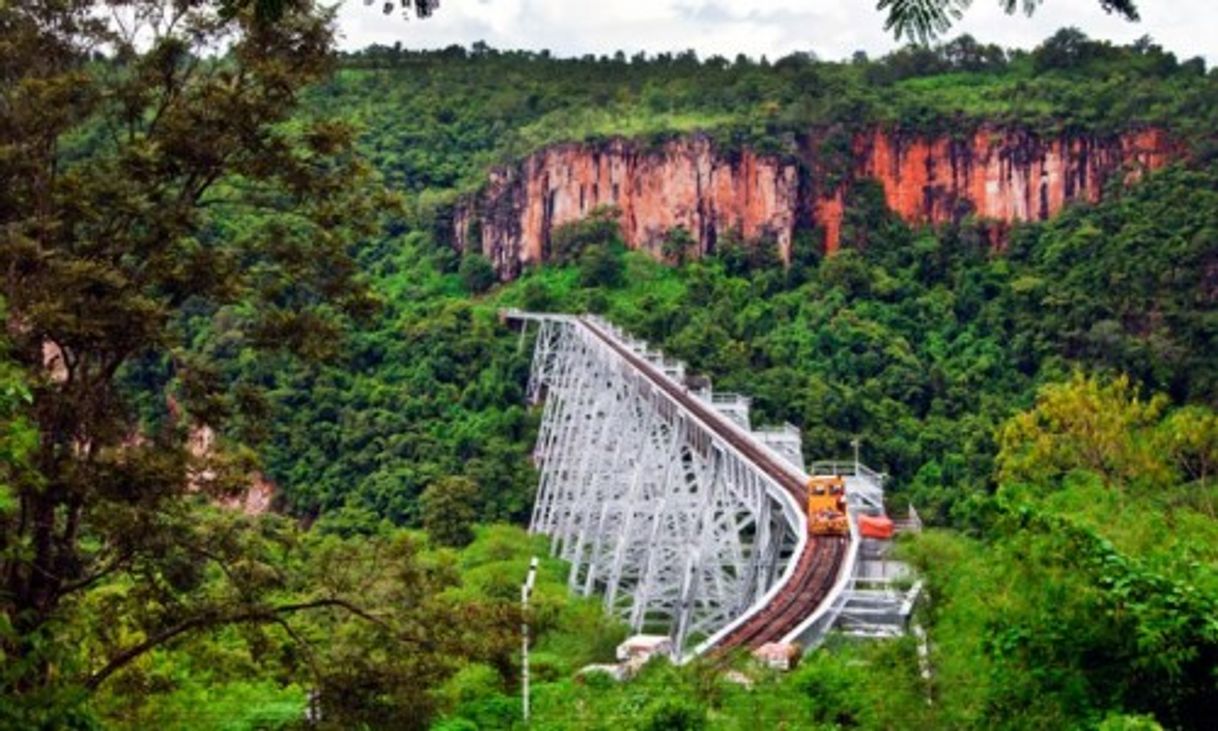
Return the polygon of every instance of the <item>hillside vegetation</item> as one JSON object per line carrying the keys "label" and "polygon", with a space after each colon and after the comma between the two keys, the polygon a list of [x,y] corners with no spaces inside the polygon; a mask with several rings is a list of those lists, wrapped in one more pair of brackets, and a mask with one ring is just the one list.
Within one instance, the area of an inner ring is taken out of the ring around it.
{"label": "hillside vegetation", "polygon": [[309,110],[353,116],[364,125],[364,148],[393,188],[421,193],[480,186],[490,165],[510,162],[549,143],[619,136],[659,139],[694,130],[712,132],[722,143],[778,152],[789,149],[790,136],[818,129],[848,129],[881,123],[907,132],[962,134],[977,124],[1010,125],[1050,135],[1066,129],[1111,133],[1143,125],[1161,126],[1194,141],[1210,132],[1218,94],[1201,58],[1182,61],[1148,39],[1126,48],[1088,39],[1076,29],[1062,30],[1033,52],[1007,51],[966,36],[934,49],[912,46],[873,61],[860,54],[850,63],[820,62],[811,54],[794,54],[778,59],[698,57],[691,52],[629,58],[622,55],[557,60],[544,52],[500,51],[478,44],[432,52],[375,46],[345,56],[342,69],[310,99]]}

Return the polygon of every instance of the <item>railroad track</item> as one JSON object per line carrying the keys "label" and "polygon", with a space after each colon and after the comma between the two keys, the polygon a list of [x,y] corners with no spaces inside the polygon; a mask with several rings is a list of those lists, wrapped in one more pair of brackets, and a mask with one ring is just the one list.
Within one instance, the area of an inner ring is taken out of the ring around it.
{"label": "railroad track", "polygon": [[[765,607],[728,634],[715,648],[721,652],[739,648],[754,649],[769,642],[779,641],[792,631],[822,603],[831,591],[842,566],[848,541],[844,536],[810,536],[789,579]],[[662,374],[650,362],[624,347],[595,323],[580,316],[577,321],[657,386],[679,402],[722,438],[764,471],[795,498],[797,504],[802,505],[806,499],[806,485],[789,467],[726,424],[726,418]]]}
{"label": "railroad track", "polygon": [[809,538],[808,548],[800,558],[800,563],[790,581],[765,608],[729,634],[715,648],[721,652],[740,648],[753,650],[769,642],[778,641],[796,628],[827,596],[832,589],[845,551],[847,538],[838,536],[820,536]]}

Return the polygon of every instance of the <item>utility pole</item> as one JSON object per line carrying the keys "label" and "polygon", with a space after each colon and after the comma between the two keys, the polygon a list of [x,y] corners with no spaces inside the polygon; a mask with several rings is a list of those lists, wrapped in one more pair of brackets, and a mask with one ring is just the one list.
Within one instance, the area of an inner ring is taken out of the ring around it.
{"label": "utility pole", "polygon": [[528,612],[529,606],[529,600],[534,587],[536,573],[538,566],[538,559],[535,555],[531,560],[527,577],[521,588],[522,626],[522,706],[524,723],[528,725],[530,712],[529,637]]}
{"label": "utility pole", "polygon": [[854,451],[854,473],[856,477],[860,474],[860,439],[857,436],[850,441]]}

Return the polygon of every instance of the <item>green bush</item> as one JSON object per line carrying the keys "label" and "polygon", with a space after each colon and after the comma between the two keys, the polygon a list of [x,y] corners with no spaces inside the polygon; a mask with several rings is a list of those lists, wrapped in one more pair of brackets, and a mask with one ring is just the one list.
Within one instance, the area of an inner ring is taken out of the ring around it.
{"label": "green bush", "polygon": [[668,230],[661,244],[661,253],[665,260],[673,264],[680,265],[685,263],[696,252],[697,242],[684,225]]}
{"label": "green bush", "polygon": [[478,486],[471,480],[464,477],[450,476],[438,480],[427,487],[418,498],[423,526],[430,538],[439,545],[451,547],[461,547],[470,543],[474,538],[473,525],[477,517],[476,504],[479,498]]}
{"label": "green bush", "polygon": [[461,260],[458,272],[467,291],[476,294],[484,293],[492,287],[496,280],[496,276],[493,265],[488,258],[480,254],[466,254]]}
{"label": "green bush", "polygon": [[664,698],[653,703],[646,709],[638,726],[643,731],[701,731],[707,727],[707,713],[705,708],[690,700],[675,698]]}
{"label": "green bush", "polygon": [[587,246],[580,255],[579,260],[580,284],[585,287],[601,287],[612,288],[620,286],[623,282],[624,268],[619,248],[609,245],[602,244]]}
{"label": "green bush", "polygon": [[620,227],[618,221],[621,212],[613,206],[601,206],[594,209],[584,219],[556,226],[550,236],[550,259],[559,264],[569,264],[581,260],[583,252],[591,246],[606,246],[621,241]]}

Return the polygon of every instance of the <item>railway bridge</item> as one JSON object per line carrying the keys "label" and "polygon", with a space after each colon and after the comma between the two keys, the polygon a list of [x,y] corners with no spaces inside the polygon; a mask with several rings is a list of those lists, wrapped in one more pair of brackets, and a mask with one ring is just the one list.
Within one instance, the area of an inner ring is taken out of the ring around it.
{"label": "railway bridge", "polygon": [[[688,378],[684,367],[597,317],[504,310],[505,322],[537,330],[527,398],[545,404],[535,454],[541,477],[529,531],[550,536],[552,552],[570,563],[569,586],[576,593],[602,596],[606,610],[622,616],[636,632],[670,635],[681,661],[712,650],[757,647],[772,641],[814,647],[834,623],[849,614],[862,560],[857,515],[883,511],[882,476],[855,462],[803,464],[799,431],[792,427],[753,430],[747,397],[715,393],[705,379]],[[850,529],[848,536],[809,536],[804,506],[809,472],[845,476]]]}

